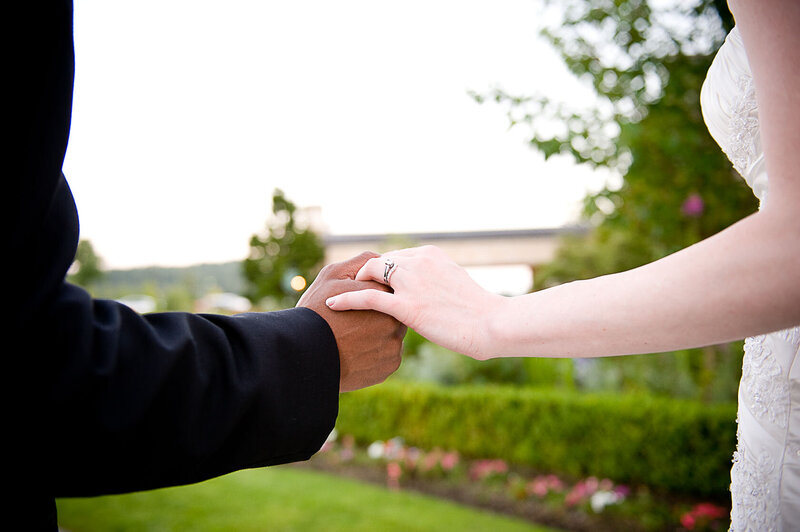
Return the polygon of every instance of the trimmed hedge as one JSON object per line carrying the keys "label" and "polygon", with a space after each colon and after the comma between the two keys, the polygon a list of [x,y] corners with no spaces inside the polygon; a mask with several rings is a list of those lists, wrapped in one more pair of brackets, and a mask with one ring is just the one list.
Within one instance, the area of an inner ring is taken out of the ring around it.
{"label": "trimmed hedge", "polygon": [[513,463],[573,476],[591,475],[683,493],[725,497],[730,483],[729,471],[736,442],[736,405],[706,405],[695,402],[635,395],[588,395],[565,391],[499,387],[446,387],[396,382],[342,395],[337,429],[364,443],[401,436],[407,444],[429,449],[435,447],[457,450],[465,456],[475,458],[500,458]]}

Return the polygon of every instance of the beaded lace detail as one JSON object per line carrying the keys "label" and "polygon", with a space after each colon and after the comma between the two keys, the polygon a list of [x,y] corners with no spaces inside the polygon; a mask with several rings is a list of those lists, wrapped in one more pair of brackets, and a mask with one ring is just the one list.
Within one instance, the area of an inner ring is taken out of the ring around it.
{"label": "beaded lace detail", "polygon": [[786,428],[788,424],[790,395],[789,384],[782,374],[783,370],[773,355],[771,348],[764,343],[765,335],[746,338],[742,376],[740,385],[743,397],[754,416],[758,418],[767,420],[782,428]]}
{"label": "beaded lace detail", "polygon": [[[756,454],[748,450],[743,439],[740,425],[737,431],[737,448],[733,457],[731,492],[733,504],[731,516],[731,531],[778,531],[778,517],[780,470],[776,467],[780,460],[766,452]],[[767,334],[745,339],[742,379],[740,385],[740,399],[757,419],[771,423],[784,429],[788,426],[790,406],[790,387],[781,367],[766,340]],[[781,335],[789,330],[774,334]]]}
{"label": "beaded lace detail", "polygon": [[741,433],[737,430],[737,438],[740,442],[734,455],[731,475],[738,480],[731,485],[732,499],[734,503],[731,514],[732,520],[730,532],[760,531],[767,532],[778,531],[778,476],[775,469],[774,460],[767,452],[753,457],[741,444]]}
{"label": "beaded lace detail", "polygon": [[742,175],[746,175],[748,169],[757,156],[755,140],[759,134],[759,127],[757,111],[757,103],[754,84],[752,78],[748,76],[739,77],[738,84],[740,97],[731,110],[731,125],[729,139],[723,149],[733,164],[735,169]]}

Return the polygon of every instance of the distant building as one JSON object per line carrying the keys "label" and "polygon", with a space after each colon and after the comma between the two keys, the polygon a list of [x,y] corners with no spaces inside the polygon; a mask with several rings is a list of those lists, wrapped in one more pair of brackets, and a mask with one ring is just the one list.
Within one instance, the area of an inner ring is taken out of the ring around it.
{"label": "distant building", "polygon": [[536,268],[553,260],[564,235],[585,234],[589,228],[582,226],[567,226],[554,228],[417,233],[397,234],[323,235],[326,252],[325,263],[341,262],[367,249],[379,253],[399,248],[429,244],[438,246],[454,261],[464,267],[477,283],[487,290],[504,295],[516,295],[527,293],[532,287]]}
{"label": "distant building", "polygon": [[198,312],[240,313],[249,311],[252,306],[248,299],[239,295],[232,293],[225,292],[223,293],[212,293],[204,296],[196,301],[195,307]]}
{"label": "distant building", "polygon": [[156,302],[154,298],[150,296],[141,294],[131,294],[118,299],[116,301],[125,305],[137,312],[141,314],[153,312],[156,310]]}

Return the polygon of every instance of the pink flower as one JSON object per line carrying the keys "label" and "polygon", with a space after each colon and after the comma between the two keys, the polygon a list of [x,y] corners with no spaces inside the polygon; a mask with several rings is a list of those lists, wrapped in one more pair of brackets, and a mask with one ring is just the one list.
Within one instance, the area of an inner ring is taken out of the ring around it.
{"label": "pink flower", "polygon": [[473,463],[470,468],[470,477],[474,480],[482,480],[491,475],[494,474],[502,475],[508,472],[508,465],[502,460],[496,459],[498,460],[479,460]]}
{"label": "pink flower", "polygon": [[563,491],[564,487],[563,482],[555,475],[550,474],[545,478],[547,485],[550,490],[559,492]]}
{"label": "pink flower", "polygon": [[541,498],[545,497],[550,491],[562,492],[564,488],[563,483],[557,476],[551,474],[546,476],[538,476],[526,485],[526,491],[531,494]]}
{"label": "pink flower", "polygon": [[725,508],[709,503],[699,503],[690,510],[681,516],[681,524],[688,530],[692,530],[699,525],[702,528],[709,526],[717,520],[725,517],[728,513]]}
{"label": "pink flower", "polygon": [[469,475],[472,480],[481,480],[486,476],[484,461],[476,461],[471,464],[469,472]]}
{"label": "pink flower", "polygon": [[502,460],[495,460],[494,463],[494,471],[497,473],[502,474],[508,472],[508,466],[506,462]]}
{"label": "pink flower", "polygon": [[396,437],[383,443],[383,457],[389,460],[395,460],[399,459],[404,452],[405,447],[402,438]]}
{"label": "pink flower", "polygon": [[442,454],[441,449],[435,448],[426,455],[422,461],[422,471],[430,471],[434,469],[440,461]]}
{"label": "pink flower", "polygon": [[572,489],[567,495],[565,499],[566,504],[571,505],[576,505],[586,500],[599,490],[601,482],[595,477],[588,477],[588,478],[575,484]]}
{"label": "pink flower", "polygon": [[617,485],[614,489],[614,491],[618,496],[623,498],[627,497],[630,493],[630,489],[628,486],[622,485]]}
{"label": "pink flower", "polygon": [[444,471],[452,471],[459,462],[459,456],[457,452],[451,451],[443,455],[440,461],[440,465]]}
{"label": "pink flower", "polygon": [[389,462],[387,465],[387,486],[391,489],[395,490],[399,489],[399,479],[402,474],[402,469],[400,465],[396,462]]}
{"label": "pink flower", "polygon": [[339,456],[342,461],[349,461],[353,459],[354,457],[354,452],[352,448],[344,448],[340,451]]}
{"label": "pink flower", "polygon": [[693,512],[698,516],[707,518],[712,519],[718,519],[726,516],[727,512],[725,508],[709,503],[701,503],[694,506]]}
{"label": "pink flower", "polygon": [[387,474],[389,478],[398,479],[402,474],[402,469],[400,465],[396,462],[389,462],[387,465]]}
{"label": "pink flower", "polygon": [[542,477],[536,477],[535,479],[527,484],[526,489],[527,492],[541,498],[545,497],[549,491],[549,486],[546,478]]}
{"label": "pink flower", "polygon": [[578,504],[584,500],[587,494],[586,492],[585,485],[579,481],[565,497],[565,503],[569,506],[573,506]]}
{"label": "pink flower", "polygon": [[419,449],[415,447],[410,447],[405,450],[404,455],[404,462],[406,466],[410,471],[416,468],[421,457],[421,453]]}
{"label": "pink flower", "polygon": [[702,215],[704,210],[704,202],[702,198],[699,194],[693,193],[688,196],[682,205],[681,210],[684,215],[688,217],[698,217]]}

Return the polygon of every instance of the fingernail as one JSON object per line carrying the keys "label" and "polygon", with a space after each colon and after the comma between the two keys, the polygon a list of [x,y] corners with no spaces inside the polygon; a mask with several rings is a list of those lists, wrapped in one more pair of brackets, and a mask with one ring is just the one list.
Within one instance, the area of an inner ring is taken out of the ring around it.
{"label": "fingernail", "polygon": [[326,305],[330,307],[334,304],[335,300],[335,298],[333,297],[326,299]]}

